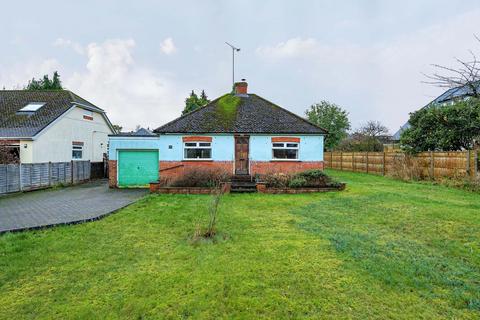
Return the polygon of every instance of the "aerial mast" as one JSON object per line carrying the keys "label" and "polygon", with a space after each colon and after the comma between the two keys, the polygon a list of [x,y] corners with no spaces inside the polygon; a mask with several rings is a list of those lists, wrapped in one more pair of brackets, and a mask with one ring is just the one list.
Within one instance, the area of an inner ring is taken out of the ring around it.
{"label": "aerial mast", "polygon": [[235,52],[239,52],[240,50],[240,48],[238,48],[231,44],[227,42],[225,42],[228,46],[232,48],[232,89],[235,84]]}

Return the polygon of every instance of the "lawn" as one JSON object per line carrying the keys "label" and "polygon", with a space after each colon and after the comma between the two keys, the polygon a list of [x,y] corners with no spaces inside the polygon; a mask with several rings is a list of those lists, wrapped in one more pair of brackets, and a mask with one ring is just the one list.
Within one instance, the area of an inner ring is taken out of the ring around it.
{"label": "lawn", "polygon": [[215,242],[192,243],[191,238],[197,225],[206,225],[210,196],[168,195],[151,195],[124,209],[97,222],[0,236],[0,318],[74,318],[78,319],[109,318],[245,318],[378,318],[416,319],[421,318],[480,318],[480,195],[446,187],[415,183],[407,183],[370,175],[329,171],[338,179],[348,183],[347,191],[321,194],[289,195],[263,195],[259,194],[229,195],[222,198],[218,228],[221,234]]}

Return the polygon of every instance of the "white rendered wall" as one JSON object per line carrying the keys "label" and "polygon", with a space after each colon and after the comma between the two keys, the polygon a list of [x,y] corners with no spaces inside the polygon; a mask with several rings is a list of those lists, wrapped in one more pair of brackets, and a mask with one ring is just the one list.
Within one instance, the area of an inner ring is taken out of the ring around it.
{"label": "white rendered wall", "polygon": [[[28,163],[51,162],[64,162],[72,160],[72,141],[83,142],[83,156],[81,160],[88,160],[95,162],[103,160],[103,153],[107,152],[108,135],[113,133],[105,120],[101,114],[94,112],[92,113],[78,107],[74,107],[35,137],[33,142],[26,148],[31,148],[31,151],[22,150],[24,144],[20,144],[21,156],[21,163]],[[93,120],[87,120],[82,117],[85,115],[93,116]],[[29,151],[32,157],[27,157]],[[21,155],[25,154],[25,159]]]}

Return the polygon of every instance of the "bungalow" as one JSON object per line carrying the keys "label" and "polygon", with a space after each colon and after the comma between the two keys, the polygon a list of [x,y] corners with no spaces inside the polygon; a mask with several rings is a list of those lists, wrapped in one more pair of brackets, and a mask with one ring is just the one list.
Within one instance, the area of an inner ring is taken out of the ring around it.
{"label": "bungalow", "polygon": [[0,143],[8,146],[9,152],[13,154],[17,162],[24,163],[64,162],[79,160],[89,160],[93,162],[102,162],[107,151],[108,135],[115,132],[104,111],[86,100],[67,90],[52,90],[48,91],[34,90],[0,90]]}
{"label": "bungalow", "polygon": [[109,142],[109,175],[111,187],[122,186],[145,185],[160,178],[173,179],[187,170],[206,168],[220,168],[234,175],[252,175],[279,172],[291,173],[311,169],[324,169],[323,156],[325,130],[297,115],[255,94],[247,92],[247,82],[237,82],[235,86],[235,94],[228,94],[214,100],[205,106],[178,118],[154,130],[155,135],[111,135]]}

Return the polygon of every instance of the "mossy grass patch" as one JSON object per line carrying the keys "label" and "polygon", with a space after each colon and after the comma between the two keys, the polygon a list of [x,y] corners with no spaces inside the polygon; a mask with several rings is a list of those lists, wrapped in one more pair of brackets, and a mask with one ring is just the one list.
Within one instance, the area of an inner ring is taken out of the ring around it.
{"label": "mossy grass patch", "polygon": [[216,106],[215,111],[215,120],[226,129],[232,127],[236,119],[237,113],[237,108],[241,101],[239,97],[232,94],[226,94],[219,99]]}

